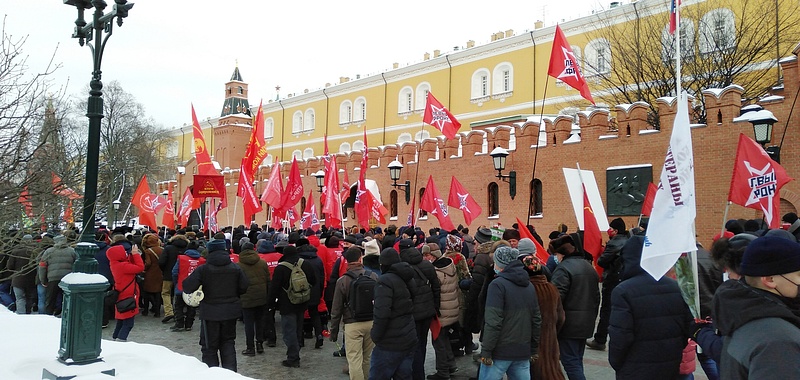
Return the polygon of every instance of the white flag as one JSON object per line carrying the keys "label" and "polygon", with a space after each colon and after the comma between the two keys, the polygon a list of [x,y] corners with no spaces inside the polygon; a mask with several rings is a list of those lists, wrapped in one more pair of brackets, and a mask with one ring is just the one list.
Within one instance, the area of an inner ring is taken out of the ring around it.
{"label": "white flag", "polygon": [[692,140],[688,114],[687,97],[684,92],[677,98],[678,106],[669,146],[666,156],[646,233],[646,237],[642,253],[641,267],[657,280],[661,278],[675,263],[682,253],[696,250],[696,239],[694,225],[696,214],[696,205]]}

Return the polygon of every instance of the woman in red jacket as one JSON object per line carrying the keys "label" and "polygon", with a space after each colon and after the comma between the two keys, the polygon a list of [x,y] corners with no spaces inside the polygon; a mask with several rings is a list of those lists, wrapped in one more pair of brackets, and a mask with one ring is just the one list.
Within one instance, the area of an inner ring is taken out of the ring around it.
{"label": "woman in red jacket", "polygon": [[[119,293],[117,301],[131,297],[135,297],[135,305],[138,305],[139,300],[141,293],[135,280],[135,275],[144,270],[144,265],[141,254],[136,245],[132,245],[121,235],[115,235],[113,244],[106,253],[110,263],[110,267],[114,280],[114,287]],[[138,313],[138,307],[134,307],[132,310],[121,312],[115,308],[116,325],[112,336],[114,340],[127,341],[128,334],[132,329],[134,325],[134,318]]]}

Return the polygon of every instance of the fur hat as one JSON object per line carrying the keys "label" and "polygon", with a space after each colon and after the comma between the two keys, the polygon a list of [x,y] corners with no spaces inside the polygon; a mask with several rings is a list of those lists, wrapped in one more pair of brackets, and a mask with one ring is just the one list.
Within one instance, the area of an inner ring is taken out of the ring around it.
{"label": "fur hat", "polygon": [[740,269],[740,274],[755,277],[776,275],[794,272],[800,270],[800,244],[791,241],[784,238],[773,236],[765,236],[753,240],[747,247],[742,258]]}
{"label": "fur hat", "polygon": [[213,239],[206,244],[206,247],[209,253],[211,252],[218,251],[227,251],[227,247],[226,242],[224,239]]}
{"label": "fur hat", "polygon": [[519,240],[518,246],[519,254],[527,256],[528,255],[536,255],[536,247],[532,240],[528,238],[524,238]]}
{"label": "fur hat", "polygon": [[494,263],[500,268],[504,268],[519,257],[519,250],[506,246],[502,246],[497,249],[494,254]]}
{"label": "fur hat", "polygon": [[422,246],[422,255],[429,254],[433,256],[438,259],[442,256],[442,253],[437,243],[429,243]]}
{"label": "fur hat", "polygon": [[621,233],[627,230],[624,220],[621,218],[614,218],[609,224],[610,227],[614,229],[619,233]]}
{"label": "fur hat", "polygon": [[488,242],[492,240],[492,233],[490,229],[486,228],[479,228],[476,232],[475,236],[475,240],[476,240],[480,243],[484,243]]}
{"label": "fur hat", "polygon": [[510,239],[519,240],[520,238],[520,234],[518,230],[512,229],[507,229],[503,232],[502,236],[502,240],[512,240]]}
{"label": "fur hat", "polygon": [[363,243],[364,250],[364,254],[367,255],[379,255],[381,247],[377,240],[373,239],[370,240]]}
{"label": "fur hat", "polygon": [[571,235],[563,235],[554,240],[549,243],[552,247],[552,251],[564,255],[568,255],[573,254],[577,250],[576,245]]}

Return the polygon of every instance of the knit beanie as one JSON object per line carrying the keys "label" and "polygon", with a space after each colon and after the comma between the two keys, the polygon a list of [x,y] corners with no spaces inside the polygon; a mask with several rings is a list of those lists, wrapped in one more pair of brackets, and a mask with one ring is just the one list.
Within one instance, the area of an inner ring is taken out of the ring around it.
{"label": "knit beanie", "polygon": [[477,241],[482,244],[488,242],[492,240],[492,233],[490,229],[486,228],[479,228],[476,232],[475,236],[474,236]]}
{"label": "knit beanie", "polygon": [[800,270],[800,244],[791,241],[784,238],[773,236],[765,236],[753,240],[747,247],[742,258],[740,269],[740,274],[747,276],[755,277],[776,275],[790,273]]}
{"label": "knit beanie", "polygon": [[272,253],[276,251],[272,242],[268,240],[264,240],[259,243],[257,251],[259,253]]}
{"label": "knit beanie", "polygon": [[614,218],[609,224],[610,227],[614,229],[619,233],[623,232],[627,230],[624,220],[621,218]]}
{"label": "knit beanie", "polygon": [[498,267],[502,269],[504,268],[513,261],[518,259],[519,254],[519,250],[506,246],[501,246],[495,251],[494,256],[494,262]]}
{"label": "knit beanie", "polygon": [[519,254],[523,256],[532,255],[536,255],[536,247],[532,240],[528,238],[524,238],[519,240],[518,246]]}
{"label": "knit beanie", "polygon": [[213,239],[206,244],[207,251],[210,253],[210,252],[219,251],[226,251],[227,247],[226,243],[224,239]]}
{"label": "knit beanie", "polygon": [[385,248],[380,254],[379,258],[379,262],[380,268],[382,273],[386,273],[391,266],[397,263],[401,262],[399,254],[395,249],[391,248]]}
{"label": "knit beanie", "polygon": [[248,250],[252,250],[254,249],[254,245],[250,242],[248,241],[241,245],[242,252],[243,251]]}
{"label": "knit beanie", "polygon": [[457,252],[461,252],[463,240],[459,237],[455,235],[449,234],[451,235],[447,235],[446,242],[446,251],[450,252],[453,251]]}

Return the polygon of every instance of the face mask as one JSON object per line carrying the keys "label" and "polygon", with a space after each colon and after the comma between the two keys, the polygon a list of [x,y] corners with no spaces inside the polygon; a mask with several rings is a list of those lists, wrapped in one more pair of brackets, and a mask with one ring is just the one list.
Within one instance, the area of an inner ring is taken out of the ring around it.
{"label": "face mask", "polygon": [[557,256],[558,255],[555,255],[553,256],[555,264],[557,265],[559,264],[559,260]]}
{"label": "face mask", "polygon": [[[781,277],[795,285],[798,289],[798,291],[795,297],[791,298],[790,297],[786,297],[781,294],[785,300],[787,305],[791,308],[796,310],[800,310],[800,284],[798,284],[782,275],[781,276]],[[780,295],[780,291],[778,291],[779,293]]]}
{"label": "face mask", "polygon": [[497,275],[498,274],[503,270],[501,270],[496,267],[494,267],[494,271]]}

